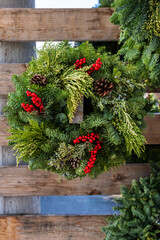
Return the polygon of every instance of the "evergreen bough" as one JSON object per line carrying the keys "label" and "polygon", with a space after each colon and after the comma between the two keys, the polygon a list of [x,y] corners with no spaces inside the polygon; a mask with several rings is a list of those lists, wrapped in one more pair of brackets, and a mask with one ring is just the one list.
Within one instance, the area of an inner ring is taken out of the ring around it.
{"label": "evergreen bough", "polygon": [[[33,59],[30,63],[26,71],[21,76],[13,75],[12,81],[16,89],[15,92],[9,93],[7,105],[3,111],[8,120],[11,127],[11,131],[10,144],[16,152],[18,163],[22,160],[29,162],[29,169],[44,169],[48,171],[56,172],[64,176],[69,179],[85,176],[84,170],[90,156],[89,150],[93,149],[94,143],[87,142],[74,145],[73,140],[81,135],[86,135],[93,132],[98,133],[102,148],[98,153],[94,166],[89,174],[90,177],[96,177],[104,171],[108,171],[111,167],[116,167],[125,162],[128,157],[134,152],[139,157],[144,150],[145,137],[142,134],[142,130],[145,125],[144,119],[146,102],[143,96],[144,94],[144,86],[136,69],[130,64],[125,64],[115,55],[108,54],[102,46],[97,50],[90,44],[86,42],[77,47],[72,47],[66,42],[62,42],[56,45],[47,42],[42,49],[38,51],[38,57]],[[31,98],[26,95],[27,90],[36,94],[41,98],[44,106],[44,114],[39,114],[33,110],[31,113],[25,111],[21,105],[23,103],[32,104]],[[113,83],[114,86],[113,91],[104,97],[100,97],[94,90],[94,81],[103,78]],[[83,120],[80,124],[71,124],[78,105],[84,95],[85,100],[84,112],[86,113]],[[41,86],[31,83],[31,79],[38,74],[44,76],[47,80],[47,86]],[[97,58],[101,58],[102,66],[99,70],[90,74],[86,73]],[[86,57],[86,64],[80,69],[76,69],[74,65],[76,60]],[[78,160],[80,163],[77,168],[73,168],[70,163]],[[85,108],[88,108],[87,114]]]}
{"label": "evergreen bough", "polygon": [[160,240],[160,173],[157,174],[153,174],[148,178],[140,178],[140,182],[133,180],[131,188],[129,189],[123,186],[121,190],[122,197],[114,201],[119,205],[115,209],[120,211],[120,215],[116,215],[106,220],[110,225],[103,227],[103,231],[106,235],[105,240],[156,240]]}
{"label": "evergreen bough", "polygon": [[125,61],[133,63],[137,66],[141,75],[142,80],[145,80],[147,84],[153,87],[160,87],[160,1],[158,0],[114,0],[113,6],[115,11],[111,18],[111,22],[117,25],[120,25],[121,32],[120,37],[120,42],[123,46],[121,48],[118,53],[124,57]]}

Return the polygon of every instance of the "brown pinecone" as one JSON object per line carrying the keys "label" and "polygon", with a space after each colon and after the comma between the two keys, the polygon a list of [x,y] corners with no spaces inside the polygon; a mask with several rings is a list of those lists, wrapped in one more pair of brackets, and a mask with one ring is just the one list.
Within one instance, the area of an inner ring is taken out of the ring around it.
{"label": "brown pinecone", "polygon": [[69,160],[70,165],[75,169],[79,167],[80,165],[80,160],[78,159],[73,159],[73,158]]}
{"label": "brown pinecone", "polygon": [[47,85],[47,80],[45,76],[39,74],[35,74],[30,81],[31,81],[31,84],[35,84],[41,86],[42,86],[42,87]]}
{"label": "brown pinecone", "polygon": [[97,94],[104,97],[105,96],[107,95],[113,90],[114,86],[112,82],[108,80],[102,78],[97,80],[96,80],[94,84],[94,88]]}

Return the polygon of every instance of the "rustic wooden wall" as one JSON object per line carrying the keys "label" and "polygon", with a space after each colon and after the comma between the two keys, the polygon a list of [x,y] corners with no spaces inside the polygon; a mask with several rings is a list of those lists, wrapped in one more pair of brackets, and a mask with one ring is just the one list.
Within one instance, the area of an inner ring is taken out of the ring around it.
{"label": "rustic wooden wall", "polygon": [[[51,195],[80,195],[119,194],[121,185],[130,186],[132,179],[139,179],[139,177],[147,177],[150,173],[150,167],[146,164],[135,164],[123,166],[117,170],[112,170],[103,174],[93,181],[87,177],[81,181],[78,179],[68,181],[62,178],[60,183],[58,175],[39,170],[35,171],[29,171],[26,166],[15,167],[16,160],[11,149],[7,145],[7,140],[5,139],[8,135],[5,130],[8,126],[6,121],[2,115],[2,109],[6,102],[8,93],[14,90],[10,78],[13,73],[20,74],[26,69],[26,64],[34,54],[33,47],[35,43],[31,41],[52,40],[70,40],[81,41],[85,40],[98,41],[118,41],[120,32],[119,27],[110,23],[109,20],[113,10],[108,8],[104,9],[10,9],[13,8],[34,8],[34,0],[0,0],[0,101],[0,184],[0,196],[5,196],[0,198],[0,214],[7,214],[9,215],[0,217],[0,240],[36,240],[53,239],[62,240],[103,239],[104,235],[101,231],[101,226],[106,225],[105,220],[106,216],[40,216],[36,215],[24,216],[12,216],[8,214],[34,214],[39,213],[40,208],[39,197],[32,197],[42,195],[46,196]],[[149,144],[160,144],[160,136],[159,132],[160,122],[160,114],[153,118],[145,118],[149,126],[144,132]]]}
{"label": "rustic wooden wall", "polygon": [[[0,44],[0,81],[4,87],[0,93],[0,115],[2,115],[2,109],[5,104],[7,99],[4,94],[5,90],[7,83],[4,75],[5,69],[3,64],[14,63],[22,63],[29,62],[31,58],[35,53],[34,49],[35,45],[35,42],[5,42],[1,41]],[[0,212],[3,213],[39,213],[40,209],[40,201],[39,197],[30,197],[19,197],[15,198],[7,197],[0,199]],[[16,165],[16,159],[10,147],[6,146],[1,142],[0,145],[0,166],[11,166]],[[26,8],[27,7],[35,7],[35,0],[4,0],[0,0],[0,7],[3,12],[5,6],[7,8],[11,7],[15,8],[16,7]],[[2,136],[5,131],[4,124],[4,120],[3,116],[0,116],[3,120],[0,124],[0,128],[3,130]],[[9,74],[8,79],[9,79],[12,73],[12,68],[8,69]],[[4,18],[1,18],[1,24],[3,25]],[[1,193],[0,194],[2,197]],[[34,205],[34,210],[33,208]]]}

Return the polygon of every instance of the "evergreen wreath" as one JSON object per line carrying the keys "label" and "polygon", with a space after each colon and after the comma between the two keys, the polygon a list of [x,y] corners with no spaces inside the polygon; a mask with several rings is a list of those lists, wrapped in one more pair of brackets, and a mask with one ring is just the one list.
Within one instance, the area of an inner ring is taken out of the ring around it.
{"label": "evergreen wreath", "polygon": [[[145,125],[143,118],[146,113],[145,109],[146,101],[143,96],[144,94],[144,87],[140,80],[139,75],[135,68],[129,64],[125,64],[115,55],[108,54],[103,47],[95,50],[93,46],[87,42],[83,43],[78,47],[73,47],[66,42],[62,42],[56,45],[49,43],[45,43],[44,47],[38,51],[38,57],[33,59],[29,64],[27,70],[20,76],[15,75],[11,78],[17,91],[9,93],[7,105],[4,109],[4,113],[8,120],[11,128],[10,144],[16,152],[18,164],[21,160],[29,162],[29,169],[44,169],[48,171],[56,172],[70,179],[78,177],[82,178],[87,174],[93,178],[112,167],[116,167],[125,162],[128,156],[133,152],[139,156],[144,150],[145,137],[142,134],[142,129]],[[84,96],[84,117],[82,122],[78,124],[71,124],[77,109],[77,107]]]}
{"label": "evergreen wreath", "polygon": [[112,23],[116,24],[121,26],[120,42],[122,45],[118,53],[124,57],[125,61],[130,62],[134,64],[138,67],[140,73],[143,80],[146,80],[146,84],[152,87],[160,87],[160,1],[158,0],[114,0],[112,7],[114,7],[114,12],[110,19]]}
{"label": "evergreen wreath", "polygon": [[106,237],[105,240],[156,240],[160,240],[160,203],[159,205],[160,199],[160,173],[156,174],[152,174],[149,178],[140,178],[140,182],[133,180],[130,190],[123,186],[121,190],[122,197],[114,201],[119,205],[115,209],[120,211],[120,215],[116,215],[107,219],[109,225],[103,228],[104,233],[106,233]]}

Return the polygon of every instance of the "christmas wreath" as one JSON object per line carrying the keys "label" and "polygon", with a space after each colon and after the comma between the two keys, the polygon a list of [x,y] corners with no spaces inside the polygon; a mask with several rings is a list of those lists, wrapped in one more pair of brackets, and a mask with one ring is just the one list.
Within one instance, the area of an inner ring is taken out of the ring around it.
{"label": "christmas wreath", "polygon": [[[145,109],[146,101],[143,96],[144,94],[144,86],[140,81],[139,76],[134,67],[129,64],[125,64],[115,55],[111,55],[105,51],[103,47],[97,50],[90,44],[86,42],[77,47],[73,47],[65,41],[55,45],[51,43],[46,43],[43,48],[38,51],[38,57],[33,59],[29,64],[27,70],[20,76],[15,75],[11,78],[17,91],[9,93],[7,105],[3,111],[6,116],[11,127],[10,144],[16,152],[18,164],[21,160],[27,161],[29,165],[29,169],[44,169],[48,171],[56,172],[64,176],[69,179],[86,176],[97,177],[100,173],[125,162],[128,156],[133,152],[139,156],[144,149],[145,138],[142,134],[141,130],[144,126],[144,122],[143,118],[146,113]],[[84,99],[84,112],[83,121],[76,124],[72,123],[75,114],[79,103]]]}

